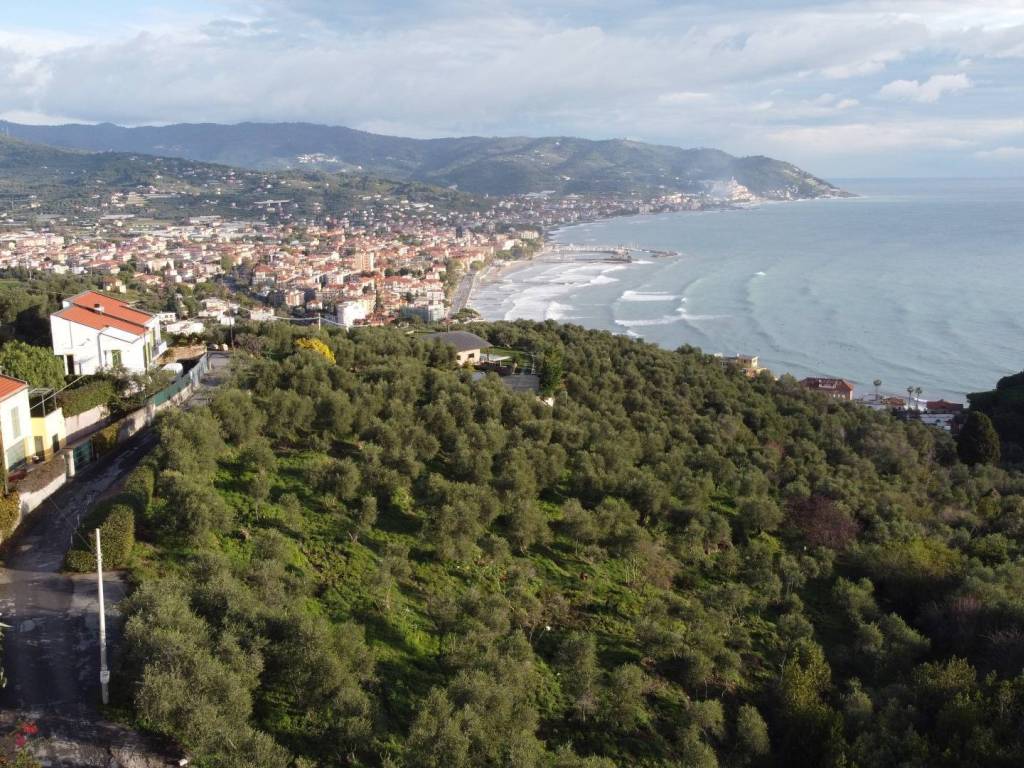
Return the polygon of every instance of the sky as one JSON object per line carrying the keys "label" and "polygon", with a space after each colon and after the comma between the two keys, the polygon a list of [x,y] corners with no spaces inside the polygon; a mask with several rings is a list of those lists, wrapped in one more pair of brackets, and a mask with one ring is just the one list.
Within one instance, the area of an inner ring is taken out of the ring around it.
{"label": "sky", "polygon": [[462,135],[571,135],[592,138],[626,138],[682,146],[713,146],[738,155],[764,154],[788,160],[824,177],[839,178],[875,176],[1024,176],[1024,0],[721,0],[717,2],[622,0],[176,0],[0,0],[0,119],[32,123],[105,122],[132,125],[190,122],[307,121],[415,137]]}

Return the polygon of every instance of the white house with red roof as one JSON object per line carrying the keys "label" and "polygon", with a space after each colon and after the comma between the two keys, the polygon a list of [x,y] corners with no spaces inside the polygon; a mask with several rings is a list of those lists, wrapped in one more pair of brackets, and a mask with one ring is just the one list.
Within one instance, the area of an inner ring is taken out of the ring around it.
{"label": "white house with red roof", "polygon": [[50,316],[53,353],[64,360],[66,374],[92,375],[104,370],[121,367],[131,372],[145,372],[166,348],[161,338],[160,321],[155,315],[132,307],[127,303],[95,291],[86,291],[63,301],[63,308]]}

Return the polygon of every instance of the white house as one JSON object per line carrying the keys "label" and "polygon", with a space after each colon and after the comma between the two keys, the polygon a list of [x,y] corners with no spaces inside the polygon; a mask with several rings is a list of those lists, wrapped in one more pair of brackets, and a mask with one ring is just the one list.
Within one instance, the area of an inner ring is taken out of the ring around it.
{"label": "white house", "polygon": [[167,347],[161,338],[160,321],[155,315],[133,308],[124,302],[94,291],[86,291],[63,301],[63,309],[50,316],[53,353],[63,359],[66,374],[92,375],[102,370],[120,366],[131,372],[144,372]]}

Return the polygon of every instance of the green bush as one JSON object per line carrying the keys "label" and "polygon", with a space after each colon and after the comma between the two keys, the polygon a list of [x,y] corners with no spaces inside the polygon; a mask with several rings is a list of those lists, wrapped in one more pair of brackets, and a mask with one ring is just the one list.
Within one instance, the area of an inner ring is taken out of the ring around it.
{"label": "green bush", "polygon": [[67,554],[65,562],[65,566],[67,570],[80,573],[94,572],[96,569],[96,562],[94,553],[87,550],[77,549],[72,549]]}
{"label": "green bush", "polygon": [[135,522],[133,509],[122,502],[111,506],[103,505],[88,516],[79,530],[78,543],[67,554],[65,565],[68,570],[80,572],[96,571],[96,561],[93,549],[94,535],[97,519],[105,511],[100,529],[104,558],[104,567],[110,569],[119,569],[127,566],[135,541]]}
{"label": "green bush", "polygon": [[108,405],[115,396],[115,390],[113,382],[108,379],[95,379],[78,387],[66,390],[59,395],[59,400],[65,417],[76,416],[100,405]]}
{"label": "green bush", "polygon": [[13,492],[5,496],[0,496],[0,539],[5,540],[12,534],[20,519],[20,498],[18,492]]}
{"label": "green bush", "polygon": [[132,508],[137,515],[144,515],[152,500],[155,488],[155,473],[153,467],[147,463],[138,467],[127,477],[119,500]]}
{"label": "green bush", "polygon": [[120,422],[116,422],[95,433],[92,438],[92,444],[96,456],[101,456],[109,452],[116,446],[118,434],[120,426]]}

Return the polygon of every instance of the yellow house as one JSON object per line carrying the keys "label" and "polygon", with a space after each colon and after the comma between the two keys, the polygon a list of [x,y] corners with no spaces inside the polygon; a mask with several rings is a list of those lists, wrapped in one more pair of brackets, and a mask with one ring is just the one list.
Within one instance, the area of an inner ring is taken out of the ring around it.
{"label": "yellow house", "polygon": [[3,462],[5,471],[9,473],[26,463],[33,446],[33,434],[28,393],[28,383],[0,374],[0,438],[2,442]]}
{"label": "yellow house", "polygon": [[67,444],[66,422],[62,410],[57,404],[52,390],[31,390],[29,396],[33,440],[32,453],[37,460],[49,460]]}
{"label": "yellow house", "polygon": [[39,398],[38,402],[30,402],[30,390],[26,382],[0,374],[0,437],[2,448],[4,470],[9,473],[21,467],[31,459],[48,460],[66,445],[66,427],[62,410],[56,406],[52,398]]}

